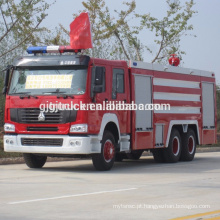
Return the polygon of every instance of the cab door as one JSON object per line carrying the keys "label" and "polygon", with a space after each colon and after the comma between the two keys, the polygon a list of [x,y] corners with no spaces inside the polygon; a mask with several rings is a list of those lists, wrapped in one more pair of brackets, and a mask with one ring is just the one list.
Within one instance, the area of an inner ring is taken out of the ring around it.
{"label": "cab door", "polygon": [[118,109],[114,110],[114,113],[117,115],[119,123],[120,130],[121,134],[125,134],[129,132],[129,120],[130,122],[129,116],[129,112],[130,111],[126,110],[126,104],[130,102],[128,87],[126,86],[128,82],[128,69],[126,68],[112,67],[112,83],[111,102],[113,102],[115,105],[115,107],[117,107],[116,105],[120,105],[120,110]]}

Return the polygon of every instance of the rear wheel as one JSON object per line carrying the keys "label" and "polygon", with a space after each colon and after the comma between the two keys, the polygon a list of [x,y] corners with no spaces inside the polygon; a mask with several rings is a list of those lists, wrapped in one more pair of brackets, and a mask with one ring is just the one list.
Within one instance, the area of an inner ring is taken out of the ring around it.
{"label": "rear wheel", "polygon": [[42,168],[46,162],[47,158],[47,156],[41,156],[28,153],[25,153],[23,154],[24,160],[26,164],[29,168]]}
{"label": "rear wheel", "polygon": [[114,137],[111,132],[107,131],[105,131],[103,136],[101,149],[101,153],[99,154],[94,154],[92,157],[93,164],[96,169],[100,171],[104,171],[109,170],[111,169],[114,163],[115,159],[115,141]]}
{"label": "rear wheel", "polygon": [[175,129],[173,129],[171,133],[171,134],[168,147],[164,149],[163,156],[164,154],[164,162],[170,163],[174,163],[179,161],[181,153],[181,139],[179,131]]}
{"label": "rear wheel", "polygon": [[185,161],[191,161],[195,158],[194,157],[196,150],[196,137],[195,132],[191,129],[189,129],[188,132],[182,135],[182,150],[180,158],[180,160]]}

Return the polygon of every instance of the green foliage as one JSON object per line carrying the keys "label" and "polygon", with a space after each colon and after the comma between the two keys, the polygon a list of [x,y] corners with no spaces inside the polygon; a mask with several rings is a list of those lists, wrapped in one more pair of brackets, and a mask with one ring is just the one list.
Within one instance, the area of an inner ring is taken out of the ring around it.
{"label": "green foliage", "polygon": [[[144,14],[138,14],[135,12],[136,6],[136,1],[132,0],[129,2],[124,2],[124,9],[118,11],[110,12],[109,8],[106,5],[105,0],[89,0],[81,2],[86,10],[83,10],[89,12],[92,28],[94,48],[93,50],[88,50],[88,53],[96,57],[110,59],[124,58],[128,60],[132,59],[139,60],[143,60],[143,56],[144,48],[154,56],[152,63],[157,62],[161,63],[167,61],[169,54],[176,53],[180,55],[180,56],[186,52],[180,49],[180,42],[182,37],[188,34],[189,31],[193,30],[193,26],[189,22],[193,15],[197,12],[192,9],[195,4],[194,0],[190,0],[183,3],[179,0],[166,0],[167,8],[166,16],[161,19],[153,17],[150,13]],[[157,48],[156,54],[147,46],[141,43],[137,36],[144,31],[153,32],[155,39],[154,41]],[[135,19],[137,21],[135,26],[131,25],[131,21]],[[104,54],[99,51],[104,49],[105,50]],[[73,16],[76,17],[81,11]],[[68,34],[68,30],[64,32]]]}
{"label": "green foliage", "polygon": [[[50,6],[45,0],[0,0],[0,92],[2,91],[3,85],[3,77],[4,73],[2,71],[9,64],[11,64],[14,58],[23,54],[24,49],[26,49],[28,44],[32,45],[36,45],[42,41],[42,35],[46,34],[49,31],[44,27],[40,27],[40,25],[47,15],[45,12]],[[2,95],[0,95],[0,126],[2,126],[4,121],[4,107],[5,97]]]}
{"label": "green foliage", "polygon": [[[113,14],[110,13],[109,9],[106,5],[104,0],[90,0],[86,1],[83,1],[84,11],[89,11],[92,32],[93,48],[86,51],[87,54],[95,57],[109,59],[131,59],[142,60],[141,53],[143,51],[141,45],[137,39],[137,35],[134,35],[128,24],[128,20],[131,19],[131,15],[135,13],[134,12],[136,5],[134,0],[129,3],[123,3],[126,9],[119,12],[115,10]],[[60,24],[60,29],[62,30],[63,36],[60,37],[61,32],[56,32],[53,38],[59,39],[58,44],[62,45],[62,38],[67,40],[69,37],[69,31]],[[46,39],[46,41],[51,43],[55,45],[53,41]],[[77,12],[79,13],[73,15],[74,17],[78,16],[82,11]]]}
{"label": "green foliage", "polygon": [[142,60],[141,54],[142,50],[140,45],[137,39],[137,33],[130,28],[129,21],[132,17],[131,17],[135,10],[136,4],[134,0],[130,2],[124,2],[125,10],[115,11],[111,14],[108,7],[106,5],[104,0],[89,0],[82,3],[85,8],[85,11],[89,11],[92,26],[93,40],[95,50],[100,47],[105,47],[107,42],[107,50],[113,59],[124,58],[128,60],[131,59]]}
{"label": "green foliage", "polygon": [[[144,60],[143,54],[145,49],[154,57],[152,63],[157,62],[159,63],[166,62],[170,54],[176,53],[180,56],[185,53],[180,46],[180,42],[183,36],[187,35],[191,31],[193,30],[193,26],[189,22],[193,15],[197,12],[192,9],[195,4],[194,0],[189,0],[183,3],[179,0],[166,0],[167,9],[166,14],[162,19],[155,18],[150,13],[144,14],[138,14],[135,12],[136,6],[136,1],[132,0],[123,3],[122,9],[111,12],[107,6],[105,0],[89,0],[81,2],[85,8],[83,11],[89,11],[92,32],[93,44],[93,48],[86,51],[87,54],[95,57],[109,59]],[[54,43],[62,44],[64,38],[67,42],[69,38],[69,30],[65,29],[60,23],[59,31],[56,31],[54,37],[49,37],[48,43],[56,44]],[[155,38],[154,42],[157,49],[154,53],[148,45],[144,45],[138,38],[143,31],[147,37],[146,31],[154,34]],[[82,11],[77,12],[79,13],[73,15],[75,19]],[[133,20],[135,20],[136,25],[133,25]]]}
{"label": "green foliage", "polygon": [[40,27],[40,25],[47,15],[45,12],[49,7],[50,5],[44,0],[0,0],[0,62],[0,66],[5,67],[13,60],[15,56],[22,54],[24,49],[27,47],[27,44],[35,45],[41,41],[41,37],[44,32],[47,32],[47,29],[43,27]]}
{"label": "green foliage", "polygon": [[[136,14],[136,17],[141,19],[141,23],[140,27],[136,27],[137,31],[148,30],[155,34],[155,39],[154,41],[158,47],[158,50],[152,62],[152,63],[157,62],[161,63],[165,60],[166,63],[169,55],[175,53],[181,56],[186,53],[180,49],[180,42],[182,37],[187,35],[188,31],[193,30],[193,25],[188,22],[197,11],[192,10],[193,6],[195,5],[194,0],[187,1],[182,5],[181,0],[166,0],[167,6],[168,7],[167,11],[166,16],[161,19],[153,17],[150,13],[142,15]],[[147,46],[148,51],[151,53],[153,52]]]}
{"label": "green foliage", "polygon": [[45,46],[46,45],[69,45],[69,31],[67,31],[60,23],[59,28],[54,28],[56,29],[52,32],[53,31],[48,31],[48,32],[44,37]]}

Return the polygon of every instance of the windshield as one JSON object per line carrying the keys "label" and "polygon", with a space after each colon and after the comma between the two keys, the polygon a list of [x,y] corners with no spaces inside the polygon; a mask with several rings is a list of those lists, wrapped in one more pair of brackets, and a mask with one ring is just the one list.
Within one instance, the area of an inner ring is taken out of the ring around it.
{"label": "windshield", "polygon": [[86,87],[87,69],[60,69],[56,68],[46,69],[33,69],[19,68],[14,70],[11,81],[9,92],[9,94],[30,94],[43,95],[56,93],[69,94],[77,95],[85,93]]}

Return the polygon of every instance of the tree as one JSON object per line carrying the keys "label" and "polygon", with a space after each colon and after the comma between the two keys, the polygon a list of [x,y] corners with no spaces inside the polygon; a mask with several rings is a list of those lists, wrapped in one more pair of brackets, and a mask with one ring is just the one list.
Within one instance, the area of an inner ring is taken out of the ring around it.
{"label": "tree", "polygon": [[[92,26],[94,49],[89,51],[89,53],[96,57],[105,58],[113,58],[122,57],[128,60],[132,59],[143,60],[144,49],[154,56],[152,63],[157,62],[163,62],[168,59],[169,54],[174,53],[181,55],[186,53],[180,48],[180,42],[183,36],[187,35],[189,31],[193,30],[193,26],[189,22],[193,15],[197,12],[192,9],[195,4],[193,0],[189,0],[182,4],[179,0],[166,0],[167,6],[167,13],[162,19],[154,18],[150,13],[141,15],[135,13],[136,5],[135,0],[123,3],[127,7],[125,10],[110,12],[109,8],[106,5],[105,0],[88,0],[82,2],[85,10],[89,12]],[[158,49],[155,54],[152,51],[147,45],[143,45],[138,38],[139,34],[144,31],[153,32],[155,36],[155,40],[154,41]],[[132,26],[130,22],[134,19],[138,20],[136,26]],[[98,52],[101,49],[105,49],[105,54]],[[67,34],[69,32],[64,28],[63,28]],[[74,17],[78,15],[74,14]]]}
{"label": "tree", "polygon": [[44,37],[45,46],[46,45],[69,45],[69,31],[67,31],[60,23],[58,28],[57,26],[53,32],[53,30],[48,32]]}
{"label": "tree", "polygon": [[[40,25],[47,15],[45,12],[49,7],[51,5],[42,0],[0,0],[0,91],[2,91],[3,85],[3,69],[17,56],[23,54],[24,48],[25,50],[28,44],[35,45],[43,40],[41,37],[42,33],[47,33],[47,29],[43,27],[40,27]],[[4,108],[5,98],[2,94],[0,97],[0,126],[2,126],[4,122]]]}
{"label": "tree", "polygon": [[[183,6],[179,0],[166,0],[168,8],[167,12],[165,17],[160,20],[154,17],[149,14],[140,15],[136,14],[136,17],[141,18],[141,27],[134,27],[139,31],[146,29],[153,32],[155,34],[155,38],[154,42],[158,45],[158,50],[155,56],[152,61],[152,63],[157,62],[162,62],[165,58],[167,63],[167,57],[171,54],[176,53],[180,55],[185,54],[185,52],[181,50],[180,45],[181,38],[186,35],[189,31],[193,30],[193,25],[189,24],[189,21],[196,12],[191,8],[195,5],[194,0],[186,1]],[[149,48],[147,48],[150,53],[153,53]]]}
{"label": "tree", "polygon": [[17,54],[21,55],[27,44],[35,45],[39,42],[41,42],[41,37],[42,33],[47,31],[47,29],[43,27],[40,27],[40,25],[47,15],[45,12],[50,6],[45,0],[18,0],[20,1],[12,0],[0,0],[0,18],[1,16],[0,25],[0,66],[5,67]]}
{"label": "tree", "polygon": [[112,54],[113,57],[120,55],[118,54],[123,54],[125,59],[129,60],[130,59],[141,59],[141,52],[140,44],[137,43],[137,36],[134,35],[138,33],[133,31],[132,31],[128,23],[131,16],[134,12],[136,5],[135,1],[128,2],[122,3],[128,8],[120,11],[114,10],[115,15],[111,14],[108,7],[106,5],[104,0],[89,0],[82,3],[86,10],[89,11],[92,25],[92,31],[94,36],[93,38],[95,45],[103,45],[103,41],[107,40],[113,46],[109,48],[112,51],[108,54]]}
{"label": "tree", "polygon": [[[84,1],[82,3],[85,9],[84,11],[89,11],[92,32],[93,44],[93,49],[86,50],[86,53],[94,57],[109,59],[136,59],[136,54],[140,57],[142,48],[138,48],[140,45],[138,44],[136,45],[136,40],[137,36],[135,36],[135,44],[134,44],[133,39],[128,35],[131,35],[131,31],[129,28],[128,21],[132,13],[134,14],[134,10],[136,5],[134,0],[129,3],[124,3],[127,8],[124,10],[119,11],[115,11],[113,15],[110,13],[109,9],[106,5],[105,0],[90,0]],[[69,31],[60,24],[60,29],[65,37],[62,38],[67,39],[69,36]],[[60,34],[60,30],[59,32],[55,32],[55,36],[46,41],[53,44],[53,39],[59,39]],[[73,15],[75,19],[82,11],[79,11],[78,13]],[[137,54],[137,49],[134,50],[134,45],[139,49]],[[62,43],[61,39],[58,43]]]}

